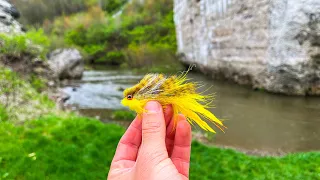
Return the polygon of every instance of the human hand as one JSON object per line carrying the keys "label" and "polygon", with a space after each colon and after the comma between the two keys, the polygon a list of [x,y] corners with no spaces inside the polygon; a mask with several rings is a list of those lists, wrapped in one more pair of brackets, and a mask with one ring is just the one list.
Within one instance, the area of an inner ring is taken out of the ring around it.
{"label": "human hand", "polygon": [[132,180],[165,180],[188,179],[189,173],[189,167],[191,144],[191,128],[185,117],[183,115],[179,115],[176,128],[173,132],[174,123],[172,119],[173,113],[172,107],[168,106],[164,113],[160,104],[155,101],[149,101],[145,107],[148,112],[136,117],[127,130],[121,139],[119,143],[108,174],[108,180]]}

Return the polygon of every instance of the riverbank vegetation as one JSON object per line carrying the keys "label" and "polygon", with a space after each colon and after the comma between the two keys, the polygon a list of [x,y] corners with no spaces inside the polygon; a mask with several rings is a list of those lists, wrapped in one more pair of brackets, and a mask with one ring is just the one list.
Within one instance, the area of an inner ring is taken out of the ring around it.
{"label": "riverbank vegetation", "polygon": [[23,79],[15,72],[8,68],[4,68],[4,67],[0,65],[0,114],[0,123],[5,122],[15,124],[20,124],[43,115],[53,113],[60,114],[62,117],[64,113],[60,112],[56,107],[55,103],[49,99],[45,93],[38,93],[38,87],[46,86],[39,77],[35,78],[29,77],[23,77],[26,79]]}
{"label": "riverbank vegetation", "polygon": [[[73,9],[68,6],[66,0],[59,0],[60,3],[54,1],[46,5],[40,5],[37,0],[29,1],[30,6],[25,6],[20,3],[16,3],[18,7],[22,7],[22,12],[27,14],[26,19],[31,19],[37,22],[42,22],[41,26],[52,41],[51,49],[62,47],[78,47],[86,57],[88,64],[100,64],[118,66],[124,68],[143,68],[154,72],[165,71],[177,72],[183,68],[176,60],[176,41],[175,28],[173,20],[173,4],[172,0],[146,1],[143,3],[138,0],[134,0],[127,3],[123,0],[111,1],[103,0],[99,2],[94,0],[86,2],[80,0],[75,2]],[[28,12],[33,11],[33,6],[46,9],[44,6],[54,7],[59,6],[61,10],[57,11],[56,8],[48,12],[39,12],[43,16],[36,16],[40,19],[33,18],[33,14]],[[31,21],[23,20],[29,23],[29,26],[36,24]]]}
{"label": "riverbank vegetation", "polygon": [[125,0],[53,0],[55,1],[49,0],[27,0],[29,1],[21,0],[11,0],[18,8],[22,15],[20,19],[23,24],[41,27],[44,22],[49,20],[54,20],[54,18],[61,16],[66,16],[81,12],[85,12],[86,11],[93,6],[97,6],[108,13],[113,13],[119,10],[127,1]]}
{"label": "riverbank vegetation", "polygon": [[[16,77],[18,73],[25,81],[29,82],[31,86],[39,92],[46,89],[46,84],[49,78],[50,73],[46,64],[47,58],[48,52],[49,54],[51,41],[44,33],[42,29],[37,30],[33,29],[23,34],[15,34],[7,35],[9,34],[0,33],[0,65],[4,66],[0,68],[1,75],[2,80],[6,80],[3,78],[7,78],[8,82],[1,82],[2,87],[0,91],[4,89],[10,90],[11,86],[6,83],[15,83]],[[6,65],[7,69],[3,67]]]}
{"label": "riverbank vegetation", "polygon": [[38,56],[42,58],[43,59],[45,59],[47,54],[49,51],[50,42],[49,38],[45,35],[42,29],[37,30],[33,29],[24,34],[10,35],[4,34],[0,34],[0,55],[3,56],[10,56],[19,57],[24,54],[29,54],[32,56]]}

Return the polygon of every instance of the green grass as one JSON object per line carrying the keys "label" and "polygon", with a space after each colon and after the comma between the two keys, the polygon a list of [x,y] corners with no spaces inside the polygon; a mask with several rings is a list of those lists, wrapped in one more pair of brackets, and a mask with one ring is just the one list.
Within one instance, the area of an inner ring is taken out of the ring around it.
{"label": "green grass", "polygon": [[281,180],[279,179],[293,180],[320,179],[320,152],[301,153],[288,155],[284,157],[263,157],[249,156],[233,150],[210,147],[205,146],[195,141],[192,146],[191,166],[190,179],[234,179],[238,180],[243,179],[255,180],[272,179]]}
{"label": "green grass", "polygon": [[28,123],[21,127],[17,127],[8,123],[0,123],[0,179],[77,179],[105,179],[115,150],[116,145],[124,130],[120,127],[115,125],[105,125],[96,120],[91,120],[86,118],[72,117],[65,119],[53,116],[39,119]]}
{"label": "green grass", "polygon": [[[67,118],[62,118],[54,116],[48,116],[29,122],[22,126],[15,126],[9,123],[0,123],[0,179],[102,179],[106,179],[109,168],[117,143],[124,131],[120,126],[109,124],[104,124],[96,120],[80,117],[71,116]],[[207,147],[197,142],[193,142],[192,147],[192,151],[190,175],[190,179],[278,179],[320,179],[320,152],[294,154],[279,158],[269,157],[258,157],[248,156],[232,150],[223,149],[212,147]]]}
{"label": "green grass", "polygon": [[42,61],[46,59],[46,55],[49,51],[49,47],[50,43],[49,39],[44,33],[42,29],[37,30],[33,29],[24,34],[7,35],[7,34],[0,33],[0,55],[9,55],[19,57],[23,54],[29,54],[37,57],[37,56],[41,57]]}
{"label": "green grass", "polygon": [[112,113],[112,118],[116,120],[120,120],[131,121],[135,118],[136,114],[135,112],[122,110],[117,110]]}

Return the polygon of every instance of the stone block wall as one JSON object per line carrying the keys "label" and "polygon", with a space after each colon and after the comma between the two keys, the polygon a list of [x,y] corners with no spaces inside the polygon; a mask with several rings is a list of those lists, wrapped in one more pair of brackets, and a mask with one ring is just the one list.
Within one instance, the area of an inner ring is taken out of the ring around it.
{"label": "stone block wall", "polygon": [[175,0],[174,14],[174,19],[176,27],[178,46],[178,51],[183,62],[189,64],[197,64],[201,71],[211,75],[215,78],[223,78],[230,79],[240,84],[249,84],[256,88],[260,88],[279,93],[303,95],[312,94],[320,94],[320,65],[319,60],[320,52],[319,48],[320,42],[320,27],[319,23],[320,15],[320,1],[316,0],[197,0]]}

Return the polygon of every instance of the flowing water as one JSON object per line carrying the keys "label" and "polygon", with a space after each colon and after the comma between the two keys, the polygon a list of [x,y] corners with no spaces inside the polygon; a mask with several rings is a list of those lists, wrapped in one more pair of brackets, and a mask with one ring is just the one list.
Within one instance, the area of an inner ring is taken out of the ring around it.
{"label": "flowing water", "polygon": [[[271,153],[284,152],[282,153],[320,150],[320,98],[314,97],[292,97],[272,94],[254,91],[249,88],[233,84],[229,82],[217,81],[210,79],[203,75],[195,73],[189,73],[188,77],[205,84],[204,89],[212,86],[207,93],[216,93],[216,98],[214,102],[216,108],[211,110],[219,118],[226,119],[225,124],[228,128],[225,133],[217,130],[217,134],[209,140],[216,145],[232,147],[250,151],[261,151]],[[78,108],[83,114],[90,116],[97,117],[104,121],[110,119],[110,114],[113,110],[126,109],[121,105],[120,100],[122,97],[122,90],[133,85],[139,81],[143,76],[129,71],[111,70],[93,71],[85,71],[82,81],[73,82],[64,88],[65,92],[71,96],[67,103]],[[193,129],[199,130],[198,126]]]}

